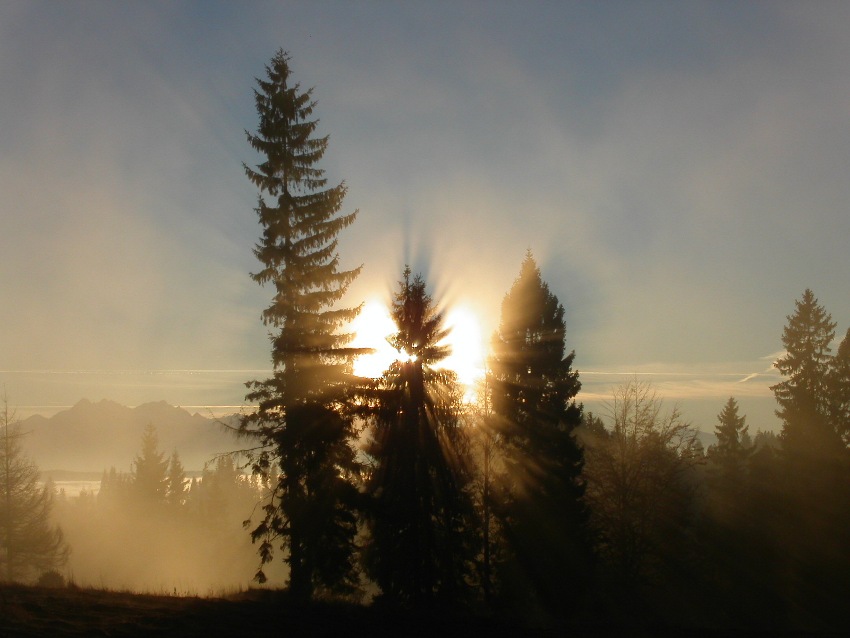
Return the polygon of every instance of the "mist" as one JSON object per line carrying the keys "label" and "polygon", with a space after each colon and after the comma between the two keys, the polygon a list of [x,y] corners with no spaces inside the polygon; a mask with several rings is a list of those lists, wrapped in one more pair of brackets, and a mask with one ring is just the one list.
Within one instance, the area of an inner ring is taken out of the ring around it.
{"label": "mist", "polygon": [[[9,582],[211,599],[278,589],[297,610],[331,599],[374,611],[519,620],[528,627],[631,630],[637,627],[824,631],[850,627],[842,595],[850,590],[850,341],[847,285],[850,187],[850,8],[839,4],[659,2],[447,4],[329,3],[54,3],[0,4],[0,187],[2,199],[0,382],[21,423],[4,418],[0,561]],[[387,358],[366,373],[347,346],[382,349]],[[15,501],[13,460],[31,477],[28,508]],[[27,548],[27,524],[51,541],[50,552]],[[73,494],[52,484],[60,477],[96,485]],[[36,558],[16,575],[13,563],[29,549]]]}
{"label": "mist", "polygon": [[[78,494],[70,495],[55,487],[54,520],[63,531],[71,553],[62,571],[67,581],[81,587],[187,596],[223,596],[250,589],[258,564],[257,549],[242,523],[255,517],[268,497],[268,489],[244,470],[246,459],[238,454],[222,454],[205,464],[203,471],[186,473],[176,449],[169,458],[160,449],[156,428],[148,426],[130,471],[104,470],[97,487],[84,487]],[[283,563],[270,567],[271,583],[280,586],[285,582],[286,570]]]}
{"label": "mist", "polygon": [[[90,370],[257,370],[269,368],[266,331],[257,320],[267,294],[244,279],[256,265],[249,247],[257,240],[252,191],[240,168],[249,158],[243,131],[252,120],[251,81],[282,37],[301,57],[320,95],[318,115],[333,139],[327,176],[348,183],[346,209],[362,211],[339,248],[342,264],[365,267],[348,292],[353,304],[387,292],[405,262],[429,276],[441,298],[477,308],[485,335],[491,334],[504,290],[525,250],[531,247],[565,304],[580,369],[631,373],[649,362],[697,373],[716,364],[758,360],[774,351],[786,300],[814,283],[847,313],[841,273],[847,271],[847,217],[841,213],[847,185],[836,173],[845,162],[846,113],[836,106],[847,93],[843,9],[807,13],[791,7],[748,7],[726,12],[680,6],[649,22],[638,7],[541,7],[524,17],[512,6],[488,15],[449,8],[440,19],[414,7],[392,9],[376,21],[367,11],[339,5],[330,18],[317,8],[245,8],[246,23],[232,20],[220,6],[199,23],[188,6],[165,12],[155,6],[58,8],[38,4],[8,11],[4,56],[4,169],[7,232],[1,240],[10,265],[3,289],[7,306],[18,308],[3,339],[3,372]],[[177,405],[238,404],[238,382],[227,400],[138,389],[18,402],[22,405],[72,405],[82,397],[112,399],[130,405],[165,399]],[[15,396],[35,394],[32,379],[3,379]],[[438,47],[410,24],[431,24],[443,37]],[[269,25],[258,33],[248,31],[247,23]],[[620,45],[605,46],[612,32]],[[562,23],[575,37],[563,38]]]}

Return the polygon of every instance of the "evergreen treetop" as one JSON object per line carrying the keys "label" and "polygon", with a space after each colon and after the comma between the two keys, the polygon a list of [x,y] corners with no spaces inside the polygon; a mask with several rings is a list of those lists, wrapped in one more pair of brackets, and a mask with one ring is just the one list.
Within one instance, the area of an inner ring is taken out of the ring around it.
{"label": "evergreen treetop", "polygon": [[135,491],[142,499],[152,502],[160,502],[165,500],[168,492],[168,461],[165,457],[163,452],[159,450],[159,441],[156,429],[152,424],[148,424],[144,430],[142,438],[142,447],[140,452],[133,461],[132,480]]}
{"label": "evergreen treetop", "polygon": [[781,336],[786,353],[776,361],[775,366],[786,379],[771,387],[779,407],[776,413],[782,421],[783,450],[795,457],[832,455],[842,446],[829,418],[830,404],[829,376],[832,357],[830,345],[834,337],[836,324],[829,313],[820,304],[810,289],[805,289],[801,300],[795,301],[795,312],[787,317],[787,323]]}
{"label": "evergreen treetop", "polygon": [[167,499],[169,503],[175,506],[180,506],[184,504],[186,499],[187,481],[185,469],[180,459],[178,452],[174,449],[169,461],[167,479]]}
{"label": "evergreen treetop", "polygon": [[519,276],[503,300],[499,328],[493,339],[490,363],[494,378],[494,411],[507,419],[505,435],[511,440],[529,435],[538,428],[554,427],[570,432],[581,423],[581,408],[573,401],[581,386],[577,372],[571,369],[575,354],[571,352],[565,356],[565,333],[564,308],[543,280],[532,254],[528,251],[522,264]]}
{"label": "evergreen treetop", "polygon": [[749,439],[745,415],[739,415],[739,406],[734,397],[730,397],[718,417],[718,421],[715,427],[715,433],[718,443],[709,450],[710,457],[721,465],[728,474],[735,475],[742,469],[743,463],[752,451],[751,446],[747,444]]}
{"label": "evergreen treetop", "polygon": [[[315,137],[318,121],[312,118],[315,105],[311,90],[304,91],[291,79],[290,56],[280,49],[266,67],[266,77],[258,80],[254,95],[259,122],[256,133],[245,132],[249,143],[263,158],[254,168],[244,165],[247,177],[259,190],[256,210],[263,234],[254,252],[263,267],[251,277],[260,284],[272,283],[275,290],[271,303],[263,313],[263,321],[275,329],[271,334],[273,378],[249,382],[248,402],[257,403],[257,410],[241,418],[241,434],[258,439],[261,449],[254,459],[253,470],[273,485],[271,498],[264,508],[264,519],[252,530],[252,538],[258,542],[262,565],[273,559],[273,541],[279,540],[290,569],[290,589],[295,599],[309,599],[316,588],[349,588],[353,580],[354,537],[357,525],[351,501],[357,496],[352,477],[360,470],[352,446],[353,432],[351,364],[359,350],[345,347],[352,337],[340,329],[356,316],[360,308],[335,308],[360,269],[340,270],[336,235],[355,220],[356,212],[339,215],[346,188],[344,182],[330,188],[319,164],[327,147],[328,137]],[[266,576],[260,568],[256,578],[262,583]]]}
{"label": "evergreen treetop", "polygon": [[830,406],[829,410],[834,429],[839,433],[846,444],[850,444],[850,330],[849,328],[840,344],[837,351],[830,364],[828,384],[829,386]]}
{"label": "evergreen treetop", "polygon": [[355,317],[359,309],[329,309],[344,295],[349,284],[359,274],[360,268],[340,272],[336,235],[356,219],[357,211],[338,216],[347,189],[344,182],[329,188],[323,170],[317,166],[327,149],[328,137],[313,137],[319,120],[310,119],[316,104],[312,97],[312,89],[302,92],[299,85],[290,79],[289,54],[280,49],[266,68],[267,80],[257,79],[259,89],[254,91],[259,124],[256,134],[245,131],[248,141],[265,159],[254,168],[243,165],[248,178],[260,191],[256,211],[263,229],[262,240],[255,248],[255,254],[263,267],[251,277],[260,284],[273,283],[277,292],[263,315],[265,323],[280,329],[273,338],[272,358],[275,365],[293,373],[310,363],[310,358],[332,352],[350,340],[350,335],[337,333],[337,329]]}
{"label": "evergreen treetop", "polygon": [[795,301],[795,313],[786,317],[787,323],[783,330],[782,341],[786,353],[776,361],[775,366],[787,379],[772,387],[780,408],[776,414],[785,421],[795,412],[804,408],[822,414],[826,412],[827,389],[826,384],[828,366],[831,358],[831,343],[834,337],[836,324],[809,288],[805,289],[801,300]]}
{"label": "evergreen treetop", "polygon": [[539,603],[551,612],[560,615],[577,603],[578,595],[585,590],[593,560],[588,510],[584,502],[583,455],[574,433],[582,421],[582,406],[574,401],[581,385],[572,364],[576,353],[566,354],[564,308],[543,280],[533,256],[528,252],[522,264],[519,276],[503,300],[499,328],[493,338],[493,351],[490,361],[493,412],[503,447],[505,472],[497,510],[515,562],[514,586],[533,591]]}
{"label": "evergreen treetop", "polygon": [[366,553],[367,568],[380,587],[385,597],[397,603],[419,606],[438,599],[455,604],[464,593],[474,552],[471,536],[471,503],[467,490],[471,478],[468,440],[461,426],[461,393],[454,372],[436,367],[449,353],[449,348],[441,343],[446,335],[442,316],[427,293],[425,281],[418,275],[412,278],[408,266],[393,300],[391,315],[398,328],[390,341],[401,354],[377,383],[372,395],[374,411],[371,441],[366,450],[375,463],[366,488],[372,504],[369,520],[371,538]]}

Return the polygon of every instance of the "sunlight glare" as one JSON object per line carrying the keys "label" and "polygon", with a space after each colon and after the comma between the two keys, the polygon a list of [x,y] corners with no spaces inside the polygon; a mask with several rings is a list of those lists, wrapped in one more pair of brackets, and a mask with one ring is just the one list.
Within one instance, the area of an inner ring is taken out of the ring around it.
{"label": "sunlight glare", "polygon": [[[387,340],[397,330],[385,305],[378,301],[371,301],[366,304],[351,326],[355,336],[351,343],[352,347],[374,349],[373,354],[361,355],[355,360],[353,371],[355,375],[368,378],[379,378],[394,361],[415,361],[415,356],[395,350]],[[484,376],[484,347],[480,324],[473,312],[464,307],[457,307],[447,312],[445,325],[450,332],[442,343],[450,347],[451,353],[438,367],[453,370],[457,374],[459,382],[465,387],[465,401],[474,401],[477,382]]]}
{"label": "sunlight glare", "polygon": [[350,345],[356,348],[374,348],[374,353],[358,356],[354,363],[353,373],[358,376],[369,378],[378,378],[395,360],[399,359],[399,352],[390,345],[387,338],[396,332],[396,328],[385,305],[377,300],[366,303],[358,316],[352,324],[352,331],[356,334]]}
{"label": "sunlight glare", "polygon": [[474,313],[466,307],[460,306],[454,308],[447,313],[446,320],[446,326],[450,331],[445,342],[451,349],[451,354],[446,359],[441,366],[452,370],[457,373],[459,381],[466,387],[465,400],[470,401],[474,400],[476,383],[484,376],[484,347],[480,323]]}

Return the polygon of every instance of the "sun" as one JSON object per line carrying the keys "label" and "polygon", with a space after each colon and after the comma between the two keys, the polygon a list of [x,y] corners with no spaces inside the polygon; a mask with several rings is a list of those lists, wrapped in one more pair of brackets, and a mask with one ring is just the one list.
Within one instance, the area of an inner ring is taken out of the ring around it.
{"label": "sun", "polygon": [[[462,305],[450,310],[446,315],[445,325],[449,332],[442,344],[450,346],[451,354],[438,366],[454,371],[465,388],[465,400],[470,401],[474,400],[476,386],[484,374],[484,347],[480,325],[474,312]],[[353,373],[358,376],[377,379],[394,361],[403,359],[405,355],[389,345],[388,338],[397,331],[386,306],[377,300],[366,303],[351,327],[355,336],[351,343],[352,348],[373,348],[373,353],[359,356],[354,360]]]}
{"label": "sun", "polygon": [[355,348],[373,348],[373,353],[358,356],[354,361],[353,372],[357,376],[369,378],[379,378],[392,363],[400,358],[401,354],[391,346],[387,339],[396,332],[396,327],[385,305],[377,301],[372,301],[365,304],[358,316],[352,323],[351,327],[355,336],[350,345]]}
{"label": "sun", "polygon": [[446,316],[446,327],[450,330],[444,342],[451,348],[451,354],[442,362],[441,366],[454,371],[457,375],[459,380],[467,389],[467,401],[474,395],[474,388],[484,375],[485,357],[481,326],[474,312],[463,306],[458,306],[451,309]]}

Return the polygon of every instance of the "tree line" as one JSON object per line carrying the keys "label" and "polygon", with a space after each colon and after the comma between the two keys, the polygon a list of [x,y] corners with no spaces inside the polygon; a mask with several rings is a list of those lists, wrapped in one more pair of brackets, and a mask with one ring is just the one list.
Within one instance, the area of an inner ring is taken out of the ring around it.
{"label": "tree line", "polygon": [[718,414],[717,444],[705,452],[677,408],[666,410],[651,386],[635,380],[615,389],[607,424],[575,400],[582,386],[565,343],[564,308],[545,282],[530,251],[504,300],[478,405],[465,406],[456,376],[438,365],[447,354],[443,318],[422,277],[404,269],[390,311],[398,331],[390,340],[401,355],[378,380],[353,377],[352,362],[363,351],[352,348],[346,328],[360,308],[338,306],[360,269],[342,270],[337,251],[338,235],[356,219],[357,212],[341,213],[346,184],[329,185],[320,164],[329,140],[318,136],[312,89],[304,90],[291,78],[290,55],[278,50],[254,89],[259,128],[246,137],[262,161],[243,170],[259,191],[256,210],[263,232],[254,252],[262,266],[252,279],[273,287],[274,295],[262,318],[270,330],[273,376],[246,384],[256,410],[243,416],[239,431],[258,445],[252,470],[271,486],[269,497],[251,532],[260,552],[259,582],[277,552],[289,569],[288,588],[295,600],[307,600],[326,592],[351,593],[366,582],[378,588],[377,601],[418,608],[483,605],[553,619],[598,614],[689,614],[731,622],[828,623],[841,617],[837,598],[850,573],[846,518],[850,497],[848,338],[831,358],[834,324],[807,289],[781,336],[787,353],[775,364],[786,380],[773,387],[783,428],[779,438],[763,432],[752,439],[732,397]]}
{"label": "tree line", "polygon": [[8,401],[4,395],[0,425],[2,429],[2,439],[0,443],[0,580],[8,582],[34,579],[62,564],[67,560],[68,550],[62,530],[51,521],[54,494],[52,485],[41,485],[38,466],[23,454],[20,439],[25,433],[20,431],[13,411],[9,409]]}
{"label": "tree line", "polygon": [[66,583],[156,592],[191,594],[232,591],[247,587],[255,553],[242,525],[266,490],[257,478],[245,474],[238,456],[224,453],[208,463],[200,474],[189,479],[176,450],[168,457],[160,448],[156,428],[150,423],[144,430],[139,451],[131,463],[131,472],[119,472],[113,467],[103,472],[98,490],[84,488],[78,495],[70,496],[49,481],[42,483],[37,466],[24,453],[19,441],[26,433],[20,431],[12,415],[4,411],[0,457],[0,581],[28,582],[54,586]]}
{"label": "tree line", "polygon": [[78,497],[68,497],[60,493],[56,501],[54,520],[63,527],[71,551],[65,571],[75,583],[143,591],[188,594],[204,594],[242,589],[248,586],[255,553],[242,525],[264,493],[264,487],[258,479],[245,474],[238,455],[222,454],[207,463],[199,475],[188,477],[176,450],[169,455],[161,450],[156,428],[149,424],[142,435],[139,452],[133,458],[130,472],[119,472],[113,467],[103,473],[97,493],[85,489]]}
{"label": "tree line", "polygon": [[[456,375],[440,365],[448,354],[444,316],[422,276],[405,267],[392,298],[391,316],[398,331],[389,339],[400,355],[377,380],[353,376],[353,361],[367,351],[349,346],[353,335],[345,331],[361,308],[339,306],[360,269],[342,270],[337,251],[339,233],[356,221],[357,211],[341,214],[346,184],[329,185],[320,166],[329,138],[318,136],[313,95],[292,79],[288,53],[276,52],[254,92],[259,127],[246,138],[262,161],[243,170],[258,190],[256,210],[263,233],[253,252],[262,266],[251,277],[275,291],[262,319],[270,329],[272,373],[268,379],[248,381],[246,400],[256,408],[242,414],[238,430],[249,444],[251,480],[226,456],[199,482],[187,481],[177,453],[167,459],[158,449],[154,430],[147,430],[130,476],[106,472],[95,506],[131,508],[166,525],[185,516],[202,517],[214,511],[228,532],[208,535],[220,545],[253,542],[259,557],[256,581],[283,578],[291,598],[304,602],[320,596],[372,597],[376,604],[417,609],[487,610],[545,622],[654,622],[783,628],[832,629],[848,625],[842,597],[850,585],[850,331],[832,355],[836,324],[809,289],[798,300],[781,337],[786,353],[775,363],[784,380],[773,386],[782,433],[752,433],[733,396],[721,408],[715,428],[717,443],[705,451],[684,416],[637,377],[613,390],[608,414],[593,415],[577,400],[582,385],[566,340],[565,312],[529,250],[504,297],[477,403],[466,404]],[[218,483],[242,494],[237,501],[252,505],[239,541],[230,526],[244,508],[212,508]],[[13,557],[14,543],[6,540],[13,511],[0,499],[0,547]],[[54,565],[67,558],[62,538],[47,525]],[[0,496],[11,494],[11,475],[6,472]],[[95,504],[93,495],[82,495],[77,506]],[[181,564],[211,560],[192,553]]]}

